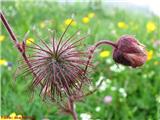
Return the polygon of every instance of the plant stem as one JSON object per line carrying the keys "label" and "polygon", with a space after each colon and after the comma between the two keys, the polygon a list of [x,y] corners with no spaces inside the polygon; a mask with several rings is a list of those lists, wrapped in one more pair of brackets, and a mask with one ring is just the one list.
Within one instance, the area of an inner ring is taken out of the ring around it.
{"label": "plant stem", "polygon": [[2,12],[0,12],[2,22],[6,28],[9,33],[10,36],[15,43],[17,43],[18,42],[16,37],[11,28],[8,22]]}
{"label": "plant stem", "polygon": [[[22,44],[18,42],[18,41],[15,34],[14,33],[7,20],[1,10],[0,12],[0,16],[1,20],[8,32],[15,45],[21,54],[24,60],[32,72],[34,76],[36,76],[36,72],[35,74],[30,63],[26,55],[25,48],[26,44],[25,46],[24,40]],[[41,86],[43,86],[42,82],[41,84],[40,82]]]}
{"label": "plant stem", "polygon": [[68,98],[68,102],[70,110],[70,112],[73,118],[73,120],[78,120],[78,117],[74,107],[74,101],[70,98]]}
{"label": "plant stem", "polygon": [[87,64],[85,70],[84,74],[85,73],[86,73],[88,67],[92,58],[96,48],[102,45],[109,45],[113,47],[113,48],[117,48],[117,47],[116,43],[113,42],[109,40],[102,40],[98,42],[94,45],[89,48],[89,54]]}

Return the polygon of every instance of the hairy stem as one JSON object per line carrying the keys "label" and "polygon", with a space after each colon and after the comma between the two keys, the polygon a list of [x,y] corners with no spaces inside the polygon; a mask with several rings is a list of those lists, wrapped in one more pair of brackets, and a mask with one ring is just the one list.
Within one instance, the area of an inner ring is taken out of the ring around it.
{"label": "hairy stem", "polygon": [[117,48],[117,44],[109,40],[102,40],[98,42],[94,45],[90,47],[88,51],[89,53],[87,64],[85,68],[85,72],[84,70],[85,74],[86,72],[91,60],[96,49],[98,47],[102,45],[109,45],[113,47],[113,48]]}
{"label": "hairy stem", "polygon": [[9,24],[2,12],[0,12],[2,22],[6,28],[8,32],[10,35],[10,36],[15,43],[17,43],[18,42],[16,37]]}
{"label": "hairy stem", "polygon": [[73,120],[78,120],[78,117],[74,107],[74,101],[70,98],[68,98],[68,102],[70,110],[70,112],[73,118]]}
{"label": "hairy stem", "polygon": [[[3,24],[7,30],[10,36],[18,50],[21,54],[24,60],[32,72],[34,76],[36,76],[36,72],[35,74],[34,71],[33,72],[32,67],[26,55],[25,48],[26,44],[25,46],[24,40],[23,43],[19,43],[16,37],[16,36],[13,31],[7,20],[2,12],[0,10],[0,17]],[[41,84],[43,87],[42,83]]]}

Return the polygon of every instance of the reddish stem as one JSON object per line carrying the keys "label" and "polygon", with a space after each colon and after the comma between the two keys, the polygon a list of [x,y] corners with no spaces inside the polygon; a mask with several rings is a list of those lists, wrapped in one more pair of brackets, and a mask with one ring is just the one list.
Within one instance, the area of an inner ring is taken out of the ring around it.
{"label": "reddish stem", "polygon": [[[2,12],[0,10],[0,16],[1,20],[8,32],[10,36],[17,48],[21,54],[26,63],[32,72],[35,77],[36,75],[32,69],[32,68],[31,64],[30,64],[25,52],[25,45],[24,40],[22,44],[18,42],[18,41],[15,34],[14,33],[7,20]],[[43,87],[42,83],[41,84]]]}
{"label": "reddish stem", "polygon": [[70,110],[70,112],[73,118],[73,120],[78,120],[78,117],[74,107],[74,101],[70,98],[68,98],[68,103]]}
{"label": "reddish stem", "polygon": [[2,12],[0,12],[1,18],[1,19],[3,23],[10,35],[10,36],[15,43],[19,42],[17,40],[17,39],[10,26],[8,23],[8,22]]}
{"label": "reddish stem", "polygon": [[95,45],[90,47],[89,50],[89,54],[87,63],[84,73],[86,73],[87,69],[92,58],[96,48],[102,45],[109,45],[115,48],[117,48],[117,47],[116,43],[113,42],[109,40],[102,40],[98,42],[95,44]]}

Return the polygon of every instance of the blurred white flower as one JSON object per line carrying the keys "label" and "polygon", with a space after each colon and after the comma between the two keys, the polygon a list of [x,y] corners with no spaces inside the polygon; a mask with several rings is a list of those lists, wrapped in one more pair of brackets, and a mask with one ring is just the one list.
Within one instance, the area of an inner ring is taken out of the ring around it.
{"label": "blurred white flower", "polygon": [[97,87],[104,78],[104,76],[100,76],[96,83],[96,85]]}
{"label": "blurred white flower", "polygon": [[121,65],[118,65],[118,66],[115,64],[111,66],[110,69],[111,71],[116,72],[121,72],[125,70],[125,67]]}
{"label": "blurred white flower", "polygon": [[81,120],[91,120],[91,115],[87,113],[82,113],[80,114]]}
{"label": "blurred white flower", "polygon": [[96,112],[98,112],[102,109],[99,107],[100,106],[96,107],[95,111],[96,109]]}
{"label": "blurred white flower", "polygon": [[123,97],[127,97],[127,94],[124,88],[119,88],[119,91]]}
{"label": "blurred white flower", "polygon": [[107,58],[106,61],[107,64],[111,64],[112,63],[112,59],[111,58]]}
{"label": "blurred white flower", "polygon": [[99,88],[100,93],[101,92],[105,91],[108,86],[107,85],[105,81],[104,80]]}
{"label": "blurred white flower", "polygon": [[116,91],[117,89],[117,87],[113,86],[111,87],[111,91]]}
{"label": "blurred white flower", "polygon": [[116,30],[112,30],[111,33],[111,34],[116,35],[117,35],[117,34]]}
{"label": "blurred white flower", "polygon": [[90,92],[91,91],[94,89],[93,86],[90,85],[89,88]]}
{"label": "blurred white flower", "polygon": [[112,102],[112,96],[105,96],[103,102],[104,100],[104,103],[108,104]]}
{"label": "blurred white flower", "polygon": [[[111,80],[110,79],[106,79],[106,80],[104,80],[101,84],[98,89],[101,93],[102,92],[106,90],[106,88],[108,88],[111,82]],[[96,86],[98,86],[103,79],[105,79],[105,77],[104,76],[100,76],[97,82],[96,81]],[[91,86],[89,89],[93,89]]]}
{"label": "blurred white flower", "polygon": [[111,84],[112,81],[109,79],[107,79],[106,82],[107,84]]}

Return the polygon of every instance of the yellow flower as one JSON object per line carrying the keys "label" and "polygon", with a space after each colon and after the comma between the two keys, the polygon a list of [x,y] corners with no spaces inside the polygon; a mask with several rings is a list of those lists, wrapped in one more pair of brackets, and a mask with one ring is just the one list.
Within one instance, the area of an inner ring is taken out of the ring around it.
{"label": "yellow flower", "polygon": [[154,65],[158,65],[159,63],[160,62],[156,61],[155,60]]}
{"label": "yellow flower", "polygon": [[0,65],[2,65],[6,66],[7,65],[7,61],[4,59],[0,59]]}
{"label": "yellow flower", "polygon": [[122,29],[127,29],[128,27],[128,25],[124,22],[120,21],[122,22],[118,22],[117,26]]}
{"label": "yellow flower", "polygon": [[46,26],[45,22],[41,22],[40,24],[40,28],[44,28]]}
{"label": "yellow flower", "polygon": [[153,56],[153,50],[149,50],[151,51],[147,51],[147,61],[151,60]]}
{"label": "yellow flower", "polygon": [[147,32],[152,32],[156,30],[156,26],[154,22],[150,21],[151,22],[148,22],[146,26]]}
{"label": "yellow flower", "polygon": [[89,19],[90,18],[93,18],[95,15],[96,14],[92,12],[88,14]]}
{"label": "yellow flower", "polygon": [[33,38],[28,38],[26,41],[27,46],[28,45],[29,45],[33,44],[31,43],[35,41],[34,40]]}
{"label": "yellow flower", "polygon": [[4,41],[5,37],[4,35],[0,35],[0,42]]}
{"label": "yellow flower", "polygon": [[[76,25],[76,21],[70,18],[68,20],[67,18],[64,22],[65,25],[69,25],[71,23],[72,26],[75,26]],[[72,20],[72,24],[71,22]]]}
{"label": "yellow flower", "polygon": [[14,112],[12,113],[11,113],[9,117],[11,117],[11,119],[15,119],[13,118],[16,117],[16,113]]}
{"label": "yellow flower", "polygon": [[103,51],[100,53],[100,57],[105,58],[109,56],[110,54],[110,52],[108,51]]}
{"label": "yellow flower", "polygon": [[90,20],[89,17],[83,17],[82,20],[82,22],[86,24],[89,23]]}
{"label": "yellow flower", "polygon": [[9,120],[22,120],[22,115],[17,115],[17,117],[15,112],[14,112],[12,113],[11,113],[9,117],[12,118]]}

